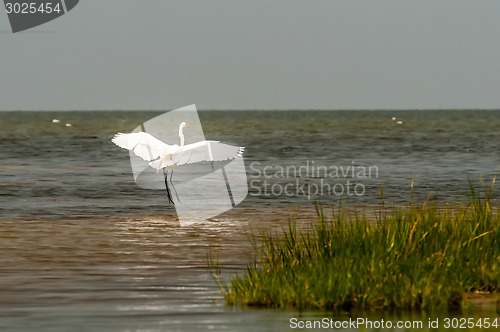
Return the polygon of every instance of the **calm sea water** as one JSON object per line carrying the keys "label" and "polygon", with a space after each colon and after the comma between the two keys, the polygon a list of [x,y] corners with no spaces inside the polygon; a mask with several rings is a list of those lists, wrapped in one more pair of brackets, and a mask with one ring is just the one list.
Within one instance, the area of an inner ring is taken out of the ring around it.
{"label": "calm sea water", "polygon": [[[113,331],[134,330],[288,330],[288,321],[295,313],[225,307],[206,267],[207,248],[218,248],[227,272],[237,272],[251,256],[248,234],[252,229],[279,229],[292,214],[302,222],[313,218],[313,201],[320,201],[326,205],[337,205],[339,201],[348,201],[350,206],[368,210],[380,204],[380,189],[382,185],[386,205],[407,204],[411,198],[411,184],[413,179],[413,199],[422,202],[427,199],[441,203],[463,201],[468,191],[468,178],[477,185],[481,175],[488,183],[500,166],[500,111],[275,111],[199,112],[206,138],[248,147],[244,154],[250,192],[245,201],[232,210],[208,221],[180,228],[173,207],[169,205],[163,191],[140,189],[133,181],[127,152],[113,145],[109,139],[117,132],[126,132],[162,112],[0,112],[0,330],[65,330],[72,328]],[[498,198],[499,186],[493,190]]]}

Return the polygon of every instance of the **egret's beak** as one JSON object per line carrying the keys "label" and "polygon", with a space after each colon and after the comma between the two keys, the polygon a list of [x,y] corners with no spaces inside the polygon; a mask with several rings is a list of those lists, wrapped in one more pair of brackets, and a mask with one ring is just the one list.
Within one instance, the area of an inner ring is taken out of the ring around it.
{"label": "egret's beak", "polygon": [[186,126],[187,128],[191,128],[190,127],[187,123]]}

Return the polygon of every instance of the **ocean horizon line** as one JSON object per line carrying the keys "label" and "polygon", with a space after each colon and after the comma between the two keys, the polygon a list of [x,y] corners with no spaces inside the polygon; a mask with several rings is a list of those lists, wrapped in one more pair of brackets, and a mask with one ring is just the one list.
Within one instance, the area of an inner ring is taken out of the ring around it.
{"label": "ocean horizon line", "polygon": [[[402,111],[413,111],[417,112],[438,111],[500,111],[500,107],[498,108],[378,108],[370,109],[340,108],[336,109],[318,108],[275,109],[258,108],[254,109],[250,108],[242,109],[217,109],[213,108],[207,109],[197,109],[201,112],[212,112],[216,111],[223,112],[239,112],[260,111],[258,112],[267,111],[271,112],[294,111],[310,111],[333,112],[359,112],[375,111],[378,112],[385,111],[389,112]],[[30,109],[4,110],[0,109],[0,112],[164,112],[173,110],[177,108],[166,108],[164,109],[73,109],[69,110],[65,109],[46,109],[36,110]]]}

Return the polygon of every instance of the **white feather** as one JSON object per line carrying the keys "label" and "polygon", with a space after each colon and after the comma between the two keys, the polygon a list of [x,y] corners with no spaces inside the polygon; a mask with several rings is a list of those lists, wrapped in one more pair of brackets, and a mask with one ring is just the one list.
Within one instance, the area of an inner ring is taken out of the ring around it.
{"label": "white feather", "polygon": [[112,140],[112,142],[122,148],[133,151],[138,156],[147,161],[154,160],[163,156],[166,152],[178,150],[179,146],[177,145],[169,145],[159,140],[150,134],[143,132],[139,132],[137,133],[127,133],[129,134],[120,133],[116,134]]}

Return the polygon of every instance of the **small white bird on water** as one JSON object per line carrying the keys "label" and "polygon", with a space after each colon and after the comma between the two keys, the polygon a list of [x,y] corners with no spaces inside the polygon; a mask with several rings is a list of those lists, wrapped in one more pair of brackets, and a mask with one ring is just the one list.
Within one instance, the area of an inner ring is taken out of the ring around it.
{"label": "small white bird on water", "polygon": [[151,135],[145,132],[129,133],[118,133],[113,137],[112,142],[122,148],[133,151],[136,155],[149,162],[148,164],[158,172],[160,169],[172,167],[172,171],[177,165],[191,164],[206,161],[223,161],[237,158],[243,154],[245,148],[225,144],[218,141],[208,141],[204,140],[192,144],[184,145],[184,137],[183,130],[185,127],[190,128],[184,121],[179,126],[180,145],[170,145],[163,142]]}

